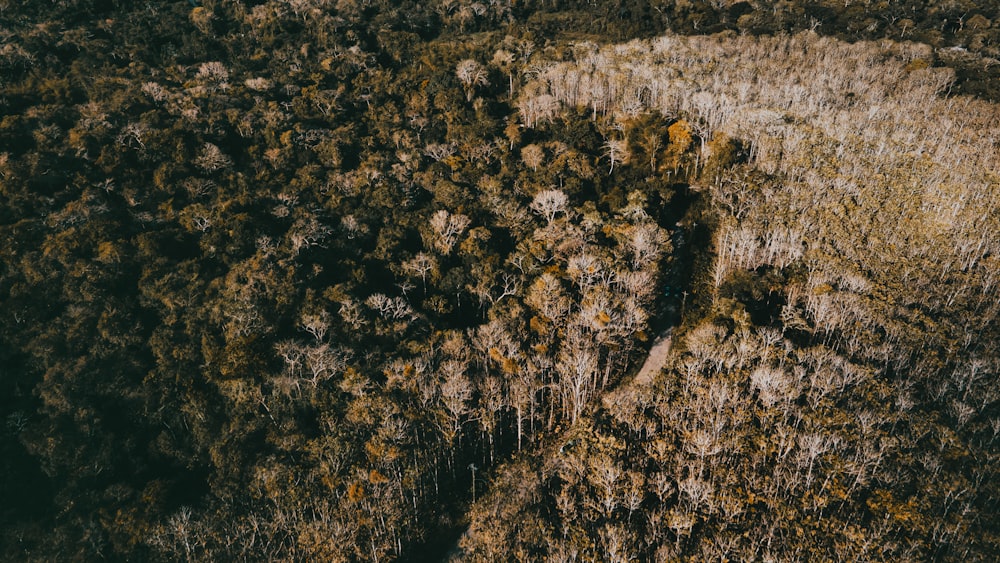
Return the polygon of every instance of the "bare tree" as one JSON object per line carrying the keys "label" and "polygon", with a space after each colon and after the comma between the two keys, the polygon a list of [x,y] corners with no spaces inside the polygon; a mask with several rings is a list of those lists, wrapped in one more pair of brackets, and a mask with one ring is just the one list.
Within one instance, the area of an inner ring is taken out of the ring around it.
{"label": "bare tree", "polygon": [[541,166],[544,161],[545,155],[544,150],[539,146],[535,144],[530,144],[521,148],[521,154],[522,162],[534,171],[537,171],[538,167]]}
{"label": "bare tree", "polygon": [[211,143],[205,143],[202,148],[201,152],[194,162],[198,167],[207,172],[213,172],[219,170],[228,168],[232,166],[232,160],[219,149],[219,147]]}
{"label": "bare tree", "polygon": [[566,213],[568,202],[568,196],[560,190],[554,189],[550,189],[541,191],[536,195],[529,206],[531,210],[545,218],[547,223],[551,223],[559,213]]}
{"label": "bare tree", "polygon": [[598,355],[591,342],[581,333],[568,336],[560,352],[559,361],[557,368],[561,378],[559,383],[564,399],[564,408],[570,423],[575,423],[583,412],[589,402],[598,370]]}
{"label": "bare tree", "polygon": [[624,163],[629,157],[630,153],[626,141],[622,139],[609,139],[604,143],[605,155],[610,163],[609,174],[613,173],[614,168],[617,163]]}
{"label": "bare tree", "polygon": [[475,93],[475,88],[481,86],[485,86],[489,84],[486,71],[478,62],[470,59],[466,59],[459,62],[456,68],[456,75],[465,89],[466,93],[467,101],[471,101]]}
{"label": "bare tree", "polygon": [[430,226],[434,236],[433,245],[437,250],[443,254],[450,254],[459,237],[464,233],[470,222],[467,216],[460,214],[452,214],[445,210],[439,210],[430,218]]}
{"label": "bare tree", "polygon": [[427,277],[435,275],[437,268],[437,262],[434,257],[423,252],[419,252],[414,257],[403,264],[405,270],[421,278],[425,295],[427,290]]}
{"label": "bare tree", "polygon": [[668,239],[666,233],[652,221],[632,227],[628,241],[632,255],[632,269],[638,269],[643,268],[655,262],[668,248]]}
{"label": "bare tree", "polygon": [[329,315],[326,311],[322,311],[316,314],[309,313],[302,316],[300,325],[302,329],[310,334],[315,338],[317,342],[321,342],[324,338],[330,326],[330,320]]}
{"label": "bare tree", "polygon": [[460,431],[465,417],[471,410],[470,402],[472,397],[473,387],[466,374],[468,366],[464,363],[456,360],[447,360],[439,367],[439,373],[443,380],[440,387],[441,399],[443,405],[448,416],[450,435],[457,436]]}

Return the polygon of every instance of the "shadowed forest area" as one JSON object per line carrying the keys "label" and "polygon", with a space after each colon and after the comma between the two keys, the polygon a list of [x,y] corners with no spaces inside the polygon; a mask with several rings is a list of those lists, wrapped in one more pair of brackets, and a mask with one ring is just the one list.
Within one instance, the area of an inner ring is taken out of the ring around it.
{"label": "shadowed forest area", "polygon": [[[267,561],[990,560],[1000,555],[1000,353],[998,343],[1000,4],[963,1],[503,1],[197,0],[0,2],[0,499],[0,561]],[[662,371],[633,379],[655,340],[673,338]]]}

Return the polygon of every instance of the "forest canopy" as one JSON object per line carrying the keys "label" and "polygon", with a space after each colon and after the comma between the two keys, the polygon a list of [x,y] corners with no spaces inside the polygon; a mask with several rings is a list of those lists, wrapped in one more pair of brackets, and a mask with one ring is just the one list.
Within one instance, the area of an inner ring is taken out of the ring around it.
{"label": "forest canopy", "polygon": [[[997,551],[996,492],[995,447],[998,434],[996,217],[1000,216],[997,146],[997,106],[968,98],[941,98],[953,79],[952,69],[929,67],[930,47],[903,43],[843,43],[805,32],[789,37],[664,37],[614,46],[577,45],[571,60],[547,65],[524,90],[559,106],[550,115],[587,107],[594,117],[625,121],[647,109],[689,125],[701,140],[703,165],[696,186],[712,200],[712,261],[693,282],[705,299],[702,315],[686,317],[673,357],[654,381],[624,386],[557,451],[504,468],[516,479],[517,496],[499,489],[473,508],[473,523],[462,543],[468,558],[498,560],[511,547],[531,559],[660,560],[864,560],[941,560],[986,558]],[[495,525],[497,513],[538,523],[539,532],[529,535]],[[967,499],[957,513],[948,503],[957,494]],[[722,167],[712,159],[730,161],[741,152],[746,160]]]}
{"label": "forest canopy", "polygon": [[[997,92],[999,8],[991,3],[696,1],[539,2],[266,0],[0,2],[0,387],[0,561],[829,560],[987,560],[1000,553],[998,288],[1000,229]],[[655,341],[664,357],[635,377]]]}

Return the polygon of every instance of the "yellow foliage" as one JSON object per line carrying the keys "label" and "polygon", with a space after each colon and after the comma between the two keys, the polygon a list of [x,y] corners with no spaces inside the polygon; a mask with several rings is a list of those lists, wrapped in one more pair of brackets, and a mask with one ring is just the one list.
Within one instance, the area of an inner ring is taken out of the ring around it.
{"label": "yellow foliage", "polygon": [[601,311],[597,314],[595,319],[599,326],[603,327],[608,325],[607,324],[611,322],[611,318],[605,311]]}
{"label": "yellow foliage", "polygon": [[829,293],[833,291],[833,287],[828,283],[824,283],[817,286],[813,289],[813,295],[821,295]]}
{"label": "yellow foliage", "polygon": [[671,152],[682,153],[688,150],[693,142],[692,130],[689,124],[684,120],[678,120],[667,128],[670,144],[669,148]]}
{"label": "yellow foliage", "polygon": [[336,490],[339,484],[339,480],[335,478],[335,476],[329,473],[323,473],[320,478],[320,482],[330,491]]}
{"label": "yellow foliage", "polygon": [[503,362],[504,358],[498,349],[492,346],[488,351],[489,355],[491,359],[497,362]]}
{"label": "yellow foliage", "polygon": [[201,32],[207,34],[211,34],[212,29],[211,22],[214,16],[213,12],[201,6],[193,8],[189,15],[189,18],[192,24]]}
{"label": "yellow foliage", "polygon": [[457,155],[452,155],[442,159],[441,162],[445,164],[453,170],[457,170],[461,167],[462,161],[461,157]]}
{"label": "yellow foliage", "polygon": [[355,503],[359,503],[364,499],[366,495],[363,484],[359,482],[354,482],[349,485],[347,489],[347,497],[350,502]]}
{"label": "yellow foliage", "polygon": [[549,327],[548,326],[549,322],[547,319],[537,316],[533,316],[529,322],[529,328],[537,334],[541,335],[549,331]]}
{"label": "yellow foliage", "polygon": [[104,264],[120,263],[120,255],[117,246],[112,242],[105,241],[99,244],[96,260]]}

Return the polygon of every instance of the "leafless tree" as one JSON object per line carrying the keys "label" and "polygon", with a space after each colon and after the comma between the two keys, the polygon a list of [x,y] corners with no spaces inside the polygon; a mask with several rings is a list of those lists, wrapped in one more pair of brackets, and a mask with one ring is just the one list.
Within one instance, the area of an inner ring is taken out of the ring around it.
{"label": "leafless tree", "polygon": [[470,222],[467,216],[460,214],[452,214],[445,210],[439,210],[430,218],[430,226],[434,235],[433,242],[433,247],[443,254],[450,254],[459,237],[464,233]]}
{"label": "leafless tree", "polygon": [[616,164],[625,162],[629,157],[630,153],[626,141],[622,139],[608,139],[604,145],[605,155],[608,159],[610,163],[609,174],[613,173]]}
{"label": "leafless tree", "polygon": [[545,218],[547,223],[551,223],[559,213],[566,213],[568,204],[568,196],[560,190],[554,189],[550,189],[541,191],[535,196],[530,205],[531,210]]}
{"label": "leafless tree", "polygon": [[472,397],[473,388],[466,374],[468,366],[458,360],[446,360],[439,368],[440,376],[443,380],[440,387],[441,401],[448,416],[450,435],[458,436],[465,417],[471,410],[470,402]]}
{"label": "leafless tree", "polygon": [[471,101],[475,93],[475,88],[481,86],[485,86],[489,84],[486,71],[478,62],[470,59],[466,59],[459,62],[456,68],[456,75],[466,90],[467,101]]}

